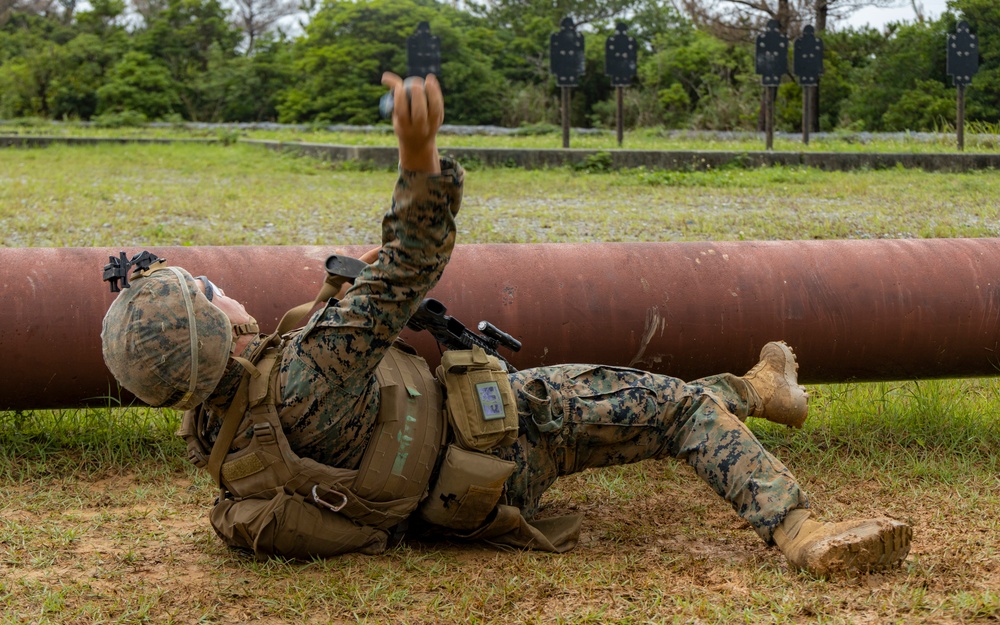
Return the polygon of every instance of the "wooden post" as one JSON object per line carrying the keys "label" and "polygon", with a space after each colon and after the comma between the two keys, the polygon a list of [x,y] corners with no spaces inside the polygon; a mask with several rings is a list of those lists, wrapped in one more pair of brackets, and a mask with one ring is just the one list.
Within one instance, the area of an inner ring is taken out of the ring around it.
{"label": "wooden post", "polygon": [[562,109],[562,148],[569,148],[570,142],[569,144],[570,113],[569,109],[570,103],[570,87],[562,87],[561,107]]}
{"label": "wooden post", "polygon": [[964,151],[964,130],[965,108],[965,85],[960,83],[957,87],[957,143],[959,151]]}
{"label": "wooden post", "polygon": [[617,95],[617,142],[619,147],[621,147],[623,142],[623,87],[616,87]]}
{"label": "wooden post", "polygon": [[775,94],[776,88],[772,87],[765,87],[765,103],[766,149],[771,151],[773,147],[774,115]]}
{"label": "wooden post", "polygon": [[803,117],[802,122],[803,144],[808,146],[809,142],[809,135],[811,127],[811,113],[812,109],[811,104],[811,98],[813,87],[807,86],[802,87],[803,95]]}

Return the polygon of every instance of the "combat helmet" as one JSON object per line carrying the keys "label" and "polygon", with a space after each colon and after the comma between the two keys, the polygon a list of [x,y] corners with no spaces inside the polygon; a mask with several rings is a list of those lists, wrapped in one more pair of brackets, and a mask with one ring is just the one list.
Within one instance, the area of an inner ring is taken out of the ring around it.
{"label": "combat helmet", "polygon": [[[207,399],[219,383],[227,367],[233,340],[233,330],[226,314],[210,302],[198,287],[195,277],[182,268],[169,265],[150,254],[152,261],[136,271],[130,285],[127,280],[128,262],[124,271],[124,286],[104,317],[101,336],[104,360],[109,370],[123,387],[150,406],[190,409]],[[104,268],[107,279],[110,265]],[[116,290],[116,282],[112,282],[112,291]]]}

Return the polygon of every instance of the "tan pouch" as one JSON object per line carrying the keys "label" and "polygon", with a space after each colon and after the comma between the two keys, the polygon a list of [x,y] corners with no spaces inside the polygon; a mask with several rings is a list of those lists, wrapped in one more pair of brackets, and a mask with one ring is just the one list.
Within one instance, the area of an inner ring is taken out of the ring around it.
{"label": "tan pouch", "polygon": [[452,529],[464,531],[471,531],[480,527],[495,508],[503,492],[505,482],[515,469],[515,463],[486,454],[464,450],[454,445],[449,445],[436,480],[431,489],[430,495],[419,507],[420,516],[430,523]]}
{"label": "tan pouch", "polygon": [[200,410],[202,410],[202,405],[196,408],[185,411],[182,416],[181,426],[175,434],[186,442],[188,454],[188,460],[200,468],[206,467],[208,460],[209,452],[197,435],[196,419]]}
{"label": "tan pouch", "polygon": [[446,411],[459,445],[466,449],[484,451],[513,444],[518,434],[518,419],[514,396],[507,373],[498,359],[488,355],[477,345],[471,350],[455,350],[444,352],[436,374],[446,391]]}
{"label": "tan pouch", "polygon": [[320,508],[308,502],[300,495],[291,495],[279,489],[271,498],[253,498],[236,501],[229,499],[218,502],[210,514],[211,524],[221,539],[230,547],[253,552],[259,558],[277,556],[306,560],[318,557],[323,558],[351,552],[378,554],[386,549],[388,534],[376,528],[355,523],[340,514]]}

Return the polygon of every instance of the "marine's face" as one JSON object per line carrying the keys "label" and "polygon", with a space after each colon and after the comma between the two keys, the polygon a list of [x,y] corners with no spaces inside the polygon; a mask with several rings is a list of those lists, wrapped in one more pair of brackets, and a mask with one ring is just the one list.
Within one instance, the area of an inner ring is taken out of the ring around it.
{"label": "marine's face", "polygon": [[230,320],[235,325],[245,324],[252,322],[252,318],[241,303],[225,295],[225,291],[213,283],[206,276],[198,276],[196,280],[201,291],[211,303],[221,310]]}

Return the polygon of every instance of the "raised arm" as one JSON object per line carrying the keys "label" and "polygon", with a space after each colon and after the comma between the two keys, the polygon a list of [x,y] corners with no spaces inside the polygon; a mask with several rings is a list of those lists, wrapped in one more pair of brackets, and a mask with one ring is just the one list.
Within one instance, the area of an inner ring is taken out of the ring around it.
{"label": "raised arm", "polygon": [[339,302],[331,303],[306,326],[297,345],[298,366],[310,367],[347,393],[364,386],[382,357],[425,295],[438,281],[450,257],[455,241],[455,217],[461,204],[463,172],[457,164],[439,157],[435,136],[444,116],[440,85],[434,77],[401,80],[393,74],[385,74],[382,80],[394,94],[393,123],[399,146],[400,168],[390,210],[385,214],[382,224],[382,246],[373,260],[369,252],[365,260],[372,261]]}

